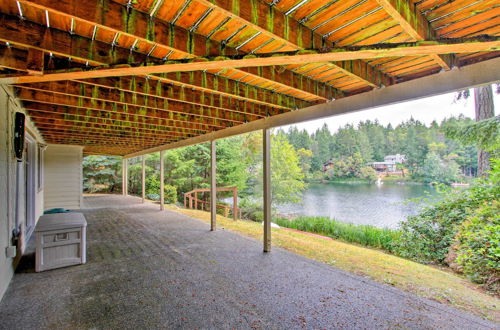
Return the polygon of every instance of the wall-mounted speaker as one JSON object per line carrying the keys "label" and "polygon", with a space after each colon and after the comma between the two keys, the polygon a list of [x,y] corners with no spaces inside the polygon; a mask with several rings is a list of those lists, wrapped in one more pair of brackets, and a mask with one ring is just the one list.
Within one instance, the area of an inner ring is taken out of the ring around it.
{"label": "wall-mounted speaker", "polygon": [[22,160],[23,159],[23,155],[25,136],[25,114],[20,112],[16,112],[15,114],[14,129],[14,150],[15,156],[18,160]]}

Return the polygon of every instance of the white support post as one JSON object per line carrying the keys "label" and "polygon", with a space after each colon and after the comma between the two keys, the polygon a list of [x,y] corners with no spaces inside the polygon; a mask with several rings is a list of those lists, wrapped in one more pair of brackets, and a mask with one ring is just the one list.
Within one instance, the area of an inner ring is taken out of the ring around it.
{"label": "white support post", "polygon": [[270,136],[270,129],[264,129],[263,132],[263,199],[264,225],[263,252],[271,252],[271,158],[270,160],[271,154],[270,149],[271,145]]}
{"label": "white support post", "polygon": [[127,194],[128,196],[128,159],[123,158],[122,161],[122,195],[126,196]]}
{"label": "white support post", "polygon": [[164,210],[164,154],[165,152],[164,151],[160,151],[160,210]]}
{"label": "white support post", "polygon": [[145,163],[145,155],[143,155],[141,159],[142,161],[142,203],[146,202],[145,201],[145,182],[146,178]]}
{"label": "white support post", "polygon": [[211,223],[211,231],[216,231],[216,199],[217,201],[216,192],[216,140],[211,140],[211,146],[210,150],[211,154],[210,161],[211,166],[210,167],[210,201]]}

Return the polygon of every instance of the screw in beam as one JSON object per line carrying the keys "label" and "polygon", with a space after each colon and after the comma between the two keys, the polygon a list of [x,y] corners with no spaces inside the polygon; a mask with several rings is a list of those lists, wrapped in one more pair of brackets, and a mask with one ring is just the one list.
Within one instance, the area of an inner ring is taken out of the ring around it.
{"label": "screw in beam", "polygon": [[214,34],[222,28],[230,19],[230,17],[226,17],[223,21],[216,26],[206,37],[208,39],[210,39],[213,35]]}
{"label": "screw in beam", "polygon": [[163,2],[163,0],[157,0],[152,9],[149,15],[150,15],[150,19],[152,19],[156,13],[156,12],[160,6]]}
{"label": "screw in beam", "polygon": [[275,40],[274,38],[270,38],[270,39],[260,45],[250,52],[250,54],[253,54],[257,52],[264,47],[267,46],[267,45]]}
{"label": "screw in beam", "polygon": [[98,27],[96,26],[98,25],[94,26],[93,32],[92,33],[92,37],[91,39],[92,41],[95,40]]}
{"label": "screw in beam", "polygon": [[48,10],[45,10],[45,14],[46,22],[47,27],[50,28],[50,23]]}
{"label": "screw in beam", "polygon": [[22,12],[22,7],[19,1],[16,1],[17,6],[19,14],[19,18],[22,20],[24,20],[23,11]]}
{"label": "screw in beam", "polygon": [[247,25],[243,25],[228,37],[225,40],[221,41],[221,45],[225,45],[235,36],[240,32],[247,27]]}
{"label": "screw in beam", "polygon": [[296,5],[294,6],[286,12],[285,11],[285,16],[287,16],[302,6],[308,1],[310,0],[304,0],[302,1]]}
{"label": "screw in beam", "polygon": [[238,50],[246,44],[255,38],[262,33],[259,30],[258,32],[248,39],[242,43],[238,46],[237,45],[236,50]]}
{"label": "screw in beam", "polygon": [[148,57],[151,56],[151,55],[156,48],[157,46],[157,44],[154,44],[150,51],[149,51],[147,55]]}
{"label": "screw in beam", "polygon": [[196,31],[199,26],[203,20],[215,9],[213,8],[209,8],[197,21],[189,30],[191,32],[192,32]]}
{"label": "screw in beam", "polygon": [[171,20],[171,24],[175,24],[177,21],[181,16],[187,8],[191,2],[191,0],[187,0],[189,1],[186,1],[176,14],[176,15],[172,21]]}

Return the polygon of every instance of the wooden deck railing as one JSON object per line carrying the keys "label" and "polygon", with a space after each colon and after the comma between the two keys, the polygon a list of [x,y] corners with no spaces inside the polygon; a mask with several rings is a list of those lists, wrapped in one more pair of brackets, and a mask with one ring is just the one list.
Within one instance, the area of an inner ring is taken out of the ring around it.
{"label": "wooden deck railing", "polygon": [[[195,189],[185,193],[184,196],[184,207],[186,208],[199,210],[198,209],[209,211],[210,209],[210,202],[206,200],[201,199],[197,198],[199,193],[210,193],[210,189]],[[217,192],[226,191],[233,191],[233,205],[231,206],[226,205],[222,204],[216,204],[216,208],[220,208],[224,209],[224,216],[227,217],[229,216],[229,212],[232,211],[232,215],[234,220],[241,218],[241,209],[237,207],[238,203],[237,187],[223,187],[215,189]]]}

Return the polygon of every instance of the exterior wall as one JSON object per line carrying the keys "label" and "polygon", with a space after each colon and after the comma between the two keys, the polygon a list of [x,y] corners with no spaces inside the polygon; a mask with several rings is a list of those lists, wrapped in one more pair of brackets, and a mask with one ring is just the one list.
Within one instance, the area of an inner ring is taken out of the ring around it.
{"label": "exterior wall", "polygon": [[[0,300],[7,288],[19,260],[26,247],[26,243],[28,239],[25,226],[26,216],[25,208],[21,207],[21,211],[19,215],[19,220],[21,232],[19,238],[19,242],[17,250],[17,256],[14,258],[7,258],[7,248],[12,246],[12,232],[15,227],[16,221],[16,196],[19,195],[20,198],[18,202],[23,206],[25,205],[25,188],[22,184],[20,194],[16,194],[16,180],[17,162],[14,155],[13,148],[13,125],[15,112],[24,112],[14,94],[10,88],[6,86],[0,86]],[[43,211],[43,186],[39,189],[35,186],[35,197],[34,218],[36,222]],[[31,123],[27,116],[26,125],[26,133],[30,134],[38,145],[43,144],[43,139]],[[35,168],[35,184],[40,174],[36,165]],[[41,149],[36,148],[36,158]],[[19,174],[24,178],[24,170]]]}
{"label": "exterior wall", "polygon": [[77,209],[81,208],[82,200],[82,147],[66,145],[48,145],[45,155],[45,160],[44,164],[45,170],[45,198],[44,209],[57,208]]}

